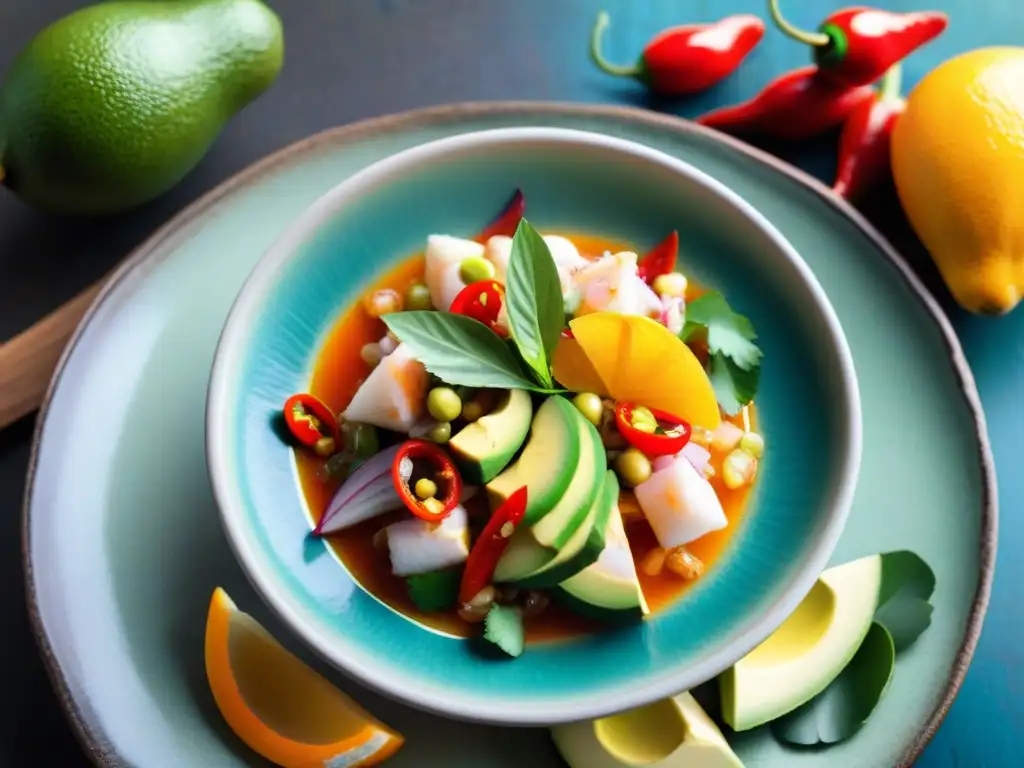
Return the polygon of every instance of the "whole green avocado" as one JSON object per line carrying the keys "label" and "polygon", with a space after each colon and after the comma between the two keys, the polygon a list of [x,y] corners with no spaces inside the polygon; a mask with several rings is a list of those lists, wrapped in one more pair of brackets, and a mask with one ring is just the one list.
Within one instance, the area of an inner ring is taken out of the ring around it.
{"label": "whole green avocado", "polygon": [[53,212],[71,214],[107,214],[126,210],[157,197],[181,180],[202,158],[228,119],[271,86],[281,69],[284,45],[280,18],[259,0],[116,0],[87,7],[66,16],[38,34],[15,60],[0,91],[0,164],[5,185],[30,204]]}

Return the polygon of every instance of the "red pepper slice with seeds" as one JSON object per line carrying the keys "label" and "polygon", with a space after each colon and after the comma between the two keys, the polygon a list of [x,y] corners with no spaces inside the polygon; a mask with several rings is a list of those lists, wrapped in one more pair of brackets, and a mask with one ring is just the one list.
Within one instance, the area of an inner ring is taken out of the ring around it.
{"label": "red pepper slice with seeds", "polygon": [[[415,439],[404,442],[394,457],[392,465],[392,479],[399,496],[408,509],[416,516],[429,522],[440,522],[451,513],[460,500],[462,491],[462,479],[453,461],[437,444],[426,440]],[[435,480],[444,491],[443,498],[420,499],[413,490],[412,481],[417,461],[425,461],[431,465],[430,479]]]}
{"label": "red pepper slice with seeds", "polygon": [[517,188],[503,209],[475,239],[477,242],[484,243],[493,236],[502,235],[512,237],[525,213],[525,197],[521,190]]}
{"label": "red pepper slice with seeds", "polygon": [[501,336],[507,336],[507,330],[498,324],[498,320],[501,308],[504,302],[505,292],[504,286],[499,282],[492,280],[484,280],[469,284],[458,293],[450,308],[450,312],[467,316],[479,321]]}
{"label": "red pepper slice with seeds", "polygon": [[673,231],[660,243],[643,257],[638,263],[638,272],[641,279],[650,286],[658,276],[674,272],[676,264],[679,240],[677,231]]}
{"label": "red pepper slice with seeds", "polygon": [[492,582],[497,563],[508,545],[510,538],[525,515],[527,504],[527,487],[523,486],[508,497],[492,515],[469,553],[463,573],[458,599],[461,604],[469,603],[478,593]]}
{"label": "red pepper slice with seeds", "polygon": [[338,444],[339,431],[337,419],[328,406],[310,393],[298,393],[288,398],[284,404],[283,413],[286,424],[293,437],[302,445],[315,448],[320,444],[326,451],[327,446],[319,441],[329,439],[334,442],[332,448]]}
{"label": "red pepper slice with seeds", "polygon": [[628,402],[619,402],[616,406],[615,415],[618,431],[629,443],[650,458],[666,455],[674,455],[684,448],[689,441],[692,433],[691,425],[686,421],[665,412],[654,409],[644,409],[654,417],[654,422],[649,419],[640,420],[635,412],[638,406]]}

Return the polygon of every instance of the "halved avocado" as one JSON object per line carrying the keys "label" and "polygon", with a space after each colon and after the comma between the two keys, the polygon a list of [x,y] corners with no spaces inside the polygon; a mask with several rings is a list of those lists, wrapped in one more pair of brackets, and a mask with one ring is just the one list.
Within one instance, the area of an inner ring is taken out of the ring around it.
{"label": "halved avocado", "polygon": [[509,390],[492,412],[467,425],[451,438],[448,445],[459,468],[464,481],[470,484],[483,484],[492,480],[505,468],[522,445],[530,430],[533,412],[530,394],[523,390]]}
{"label": "halved avocado", "polygon": [[523,485],[527,486],[527,506],[523,526],[529,525],[539,520],[554,508],[562,498],[573,479],[580,456],[581,443],[579,425],[580,414],[565,398],[554,396],[547,398],[536,411],[526,445],[516,461],[486,485],[491,507],[495,509]]}
{"label": "halved avocado", "polygon": [[736,731],[745,731],[777,718],[795,709],[821,693],[849,663],[859,648],[871,625],[878,605],[882,574],[882,556],[872,555],[824,571],[801,604],[771,636],[719,677],[723,719]]}

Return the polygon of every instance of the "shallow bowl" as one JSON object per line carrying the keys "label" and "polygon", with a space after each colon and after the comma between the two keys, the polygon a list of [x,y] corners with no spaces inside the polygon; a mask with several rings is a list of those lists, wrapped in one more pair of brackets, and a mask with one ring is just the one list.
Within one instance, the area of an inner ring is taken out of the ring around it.
{"label": "shallow bowl", "polygon": [[[689,164],[634,143],[594,133],[548,128],[514,128],[463,134],[415,147],[370,166],[328,192],[295,221],[261,259],[235,301],[218,345],[208,398],[206,459],[230,545],[259,593],[291,629],[331,664],[366,685],[404,702],[453,718],[517,725],[543,725],[603,716],[686,690],[717,675],[769,635],[799,603],[828,561],[844,526],[861,458],[861,414],[853,361],[837,317],[809,267],[771,224],[735,193]],[[307,389],[318,352],[335,322],[380,275],[421,249],[429,233],[470,234],[493,216],[516,186],[526,194],[528,219],[542,231],[585,232],[650,248],[670,230],[679,230],[681,266],[688,275],[723,292],[733,307],[753,320],[764,355],[757,405],[768,447],[747,512],[718,561],[683,598],[638,625],[531,647],[516,660],[497,661],[474,652],[472,644],[427,629],[394,611],[362,589],[322,543],[310,538],[311,519],[299,489],[294,455],[270,426],[290,393]]]}

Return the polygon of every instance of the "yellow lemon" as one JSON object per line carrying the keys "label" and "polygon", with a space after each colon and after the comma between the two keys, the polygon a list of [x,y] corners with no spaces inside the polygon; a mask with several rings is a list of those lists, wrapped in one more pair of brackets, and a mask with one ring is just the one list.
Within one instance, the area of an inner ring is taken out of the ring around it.
{"label": "yellow lemon", "polygon": [[572,362],[572,355],[554,356],[553,368],[556,380],[573,389],[566,381],[576,378],[592,392],[599,381],[611,398],[639,404],[669,413],[694,425],[714,430],[720,423],[720,413],[712,385],[702,365],[687,345],[664,326],[649,318],[608,312],[595,312],[576,318],[569,323],[576,341],[592,367],[583,374],[559,367]]}
{"label": "yellow lemon", "polygon": [[381,723],[320,675],[286,650],[252,617],[240,611],[220,587],[213,594],[208,615],[205,642],[205,658],[208,680],[218,707],[230,727],[248,746],[272,762],[284,768],[321,768],[327,764],[349,767],[377,765],[398,750],[404,742],[403,737]]}
{"label": "yellow lemon", "polygon": [[916,233],[928,249],[956,300],[965,308],[975,313],[1002,314],[1017,306],[1024,288],[1024,141],[1024,47],[993,47],[971,51],[946,61],[928,74],[908,95],[906,113],[897,121],[891,143],[891,163],[900,201]]}

